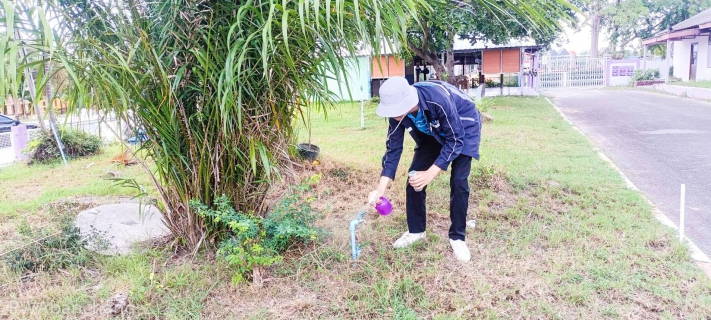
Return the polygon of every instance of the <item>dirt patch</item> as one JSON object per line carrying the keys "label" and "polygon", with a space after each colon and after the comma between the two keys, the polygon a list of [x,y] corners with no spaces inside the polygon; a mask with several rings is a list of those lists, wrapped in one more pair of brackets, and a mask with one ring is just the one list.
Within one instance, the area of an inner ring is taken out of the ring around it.
{"label": "dirt patch", "polygon": [[[383,312],[369,304],[379,299],[374,287],[382,286],[383,294],[392,294],[399,297],[393,303],[412,304],[426,306],[466,317],[496,305],[500,301],[514,304],[523,296],[537,293],[535,282],[505,271],[512,267],[512,257],[504,256],[477,258],[470,264],[442,263],[454,259],[445,240],[450,223],[448,208],[448,188],[440,194],[433,191],[428,203],[428,228],[432,233],[428,240],[411,251],[393,251],[390,244],[406,229],[404,210],[404,188],[399,188],[397,183],[391,188],[389,196],[399,212],[387,217],[381,217],[373,213],[366,215],[366,224],[358,231],[363,257],[354,264],[350,259],[349,234],[347,224],[366,203],[366,196],[378,180],[380,173],[339,166],[323,160],[319,165],[304,164],[304,169],[298,172],[301,180],[316,174],[322,174],[321,183],[313,187],[318,198],[312,205],[325,213],[318,225],[329,231],[329,236],[317,245],[303,248],[286,256],[284,265],[269,270],[267,285],[258,292],[223,288],[214,295],[239,297],[239,304],[233,304],[230,310],[283,319],[291,318],[346,317],[381,317]],[[502,212],[516,204],[516,197],[501,171],[491,170],[489,174],[482,177],[480,172],[473,172],[473,186],[472,204],[476,205],[477,199],[483,197],[478,193],[493,189],[499,197],[494,212]],[[463,286],[457,284],[487,281],[498,278],[491,286],[509,288],[501,295],[493,295],[488,299],[480,300],[482,293],[491,294],[485,287]],[[471,249],[475,257],[487,253],[491,244],[473,242]],[[525,270],[528,262],[518,259],[514,264]],[[396,179],[404,182],[404,175]],[[477,211],[476,206],[472,206],[472,212]],[[500,273],[507,275],[500,279]],[[490,219],[482,214],[482,219]],[[471,297],[463,300],[458,297]]]}

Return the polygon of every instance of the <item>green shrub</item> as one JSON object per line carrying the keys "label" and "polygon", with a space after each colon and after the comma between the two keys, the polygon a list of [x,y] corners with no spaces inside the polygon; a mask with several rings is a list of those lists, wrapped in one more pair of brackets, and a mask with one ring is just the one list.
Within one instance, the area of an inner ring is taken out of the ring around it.
{"label": "green shrub", "polygon": [[486,79],[485,81],[486,87],[499,87],[499,83],[494,81],[495,80],[490,79]]}
{"label": "green shrub", "polygon": [[[518,87],[519,83],[518,82],[518,75],[514,75],[512,76],[505,76],[504,79],[503,85],[506,87]],[[485,80],[486,87],[489,88],[496,87],[500,87],[502,83],[498,82],[499,78],[495,78],[498,80],[491,79],[491,78]]]}
{"label": "green shrub", "polygon": [[[99,153],[103,143],[99,137],[79,130],[68,128],[60,128],[58,132],[63,145],[66,156],[70,158],[74,158],[93,155]],[[30,154],[29,163],[32,164],[38,162],[49,162],[60,159],[61,155],[53,134],[49,131],[41,133],[28,144],[28,150]]]}
{"label": "green shrub", "polygon": [[371,99],[366,102],[367,104],[367,106],[373,106],[377,107],[380,102],[380,97],[378,96],[373,96]]}
{"label": "green shrub", "polygon": [[504,85],[506,87],[518,87],[519,85],[518,81],[519,79],[517,75],[511,77],[505,78]]}
{"label": "green shrub", "polygon": [[295,244],[313,241],[323,234],[322,230],[315,228],[314,223],[319,215],[312,209],[310,204],[314,199],[309,197],[311,190],[310,184],[318,181],[320,174],[313,177],[307,182],[291,190],[264,218],[252,213],[237,212],[226,196],[217,197],[211,208],[195,200],[191,201],[189,206],[205,219],[209,230],[220,233],[217,255],[236,269],[232,279],[233,283],[239,283],[245,281],[245,277],[256,268],[269,266],[279,263],[282,259],[281,254]]}
{"label": "green shrub", "polygon": [[659,69],[648,69],[645,71],[640,69],[636,69],[632,77],[632,81],[639,81],[652,80],[659,79],[660,77],[660,73]]}

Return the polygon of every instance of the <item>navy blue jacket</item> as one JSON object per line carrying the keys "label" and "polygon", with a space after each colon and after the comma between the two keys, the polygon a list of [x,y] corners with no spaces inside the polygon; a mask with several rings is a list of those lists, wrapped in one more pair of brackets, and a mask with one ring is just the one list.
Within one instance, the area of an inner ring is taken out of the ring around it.
{"label": "navy blue jacket", "polygon": [[[446,171],[452,161],[462,154],[479,160],[479,150],[481,126],[481,119],[480,114],[471,98],[450,84],[436,80],[414,83],[419,95],[419,107],[427,118],[434,137],[442,146],[439,156],[433,164]],[[409,132],[419,148],[423,134],[419,131],[409,117],[405,116],[400,122],[392,118],[389,119],[389,125],[386,143],[386,153],[383,158],[381,175],[394,179],[397,167],[402,154],[405,131]]]}

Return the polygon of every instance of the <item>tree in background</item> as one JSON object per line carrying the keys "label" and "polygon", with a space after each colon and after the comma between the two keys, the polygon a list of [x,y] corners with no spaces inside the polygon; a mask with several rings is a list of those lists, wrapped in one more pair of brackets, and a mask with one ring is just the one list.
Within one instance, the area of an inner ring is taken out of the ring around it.
{"label": "tree in background", "polygon": [[581,11],[585,17],[584,22],[580,25],[589,25],[591,29],[591,43],[589,51],[589,55],[594,58],[598,57],[599,53],[599,35],[602,27],[608,17],[607,12],[609,9],[610,1],[606,0],[597,0],[577,1],[577,0],[573,2]]}
{"label": "tree in background", "polygon": [[666,30],[670,27],[683,21],[703,10],[711,7],[711,0],[660,0],[654,1],[632,0],[619,0],[610,10],[610,26],[608,30],[610,33],[610,47],[617,51],[623,51],[626,46],[635,39],[642,39],[651,37],[660,32]]}
{"label": "tree in background", "polygon": [[622,0],[608,1],[593,0],[589,1],[576,3],[587,17],[585,22],[591,26],[591,40],[590,55],[594,57],[598,55],[599,41],[599,35],[602,30],[610,32],[610,40],[608,52],[624,51],[625,47],[634,40],[648,38],[682,21],[687,19],[701,11],[711,7],[711,0]]}
{"label": "tree in background", "polygon": [[[408,28],[407,48],[414,54],[433,66],[439,78],[454,83],[454,42],[457,36],[472,43],[489,42],[496,44],[502,44],[514,39],[531,39],[542,45],[549,45],[560,32],[564,23],[575,23],[573,6],[564,0],[545,0],[519,1],[507,0],[494,2],[482,0],[442,0],[429,2],[432,9],[420,10],[419,18]],[[445,64],[440,60],[442,53],[445,57]]]}

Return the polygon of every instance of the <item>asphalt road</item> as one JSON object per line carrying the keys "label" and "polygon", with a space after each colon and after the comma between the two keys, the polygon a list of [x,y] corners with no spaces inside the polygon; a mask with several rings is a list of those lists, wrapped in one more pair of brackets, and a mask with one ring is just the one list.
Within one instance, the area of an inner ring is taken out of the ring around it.
{"label": "asphalt road", "polygon": [[686,184],[685,233],[708,257],[711,252],[711,103],[650,92],[633,90],[591,89],[568,89],[545,92],[563,113],[594,141],[640,190],[646,194],[674,223],[679,224],[680,185]]}

